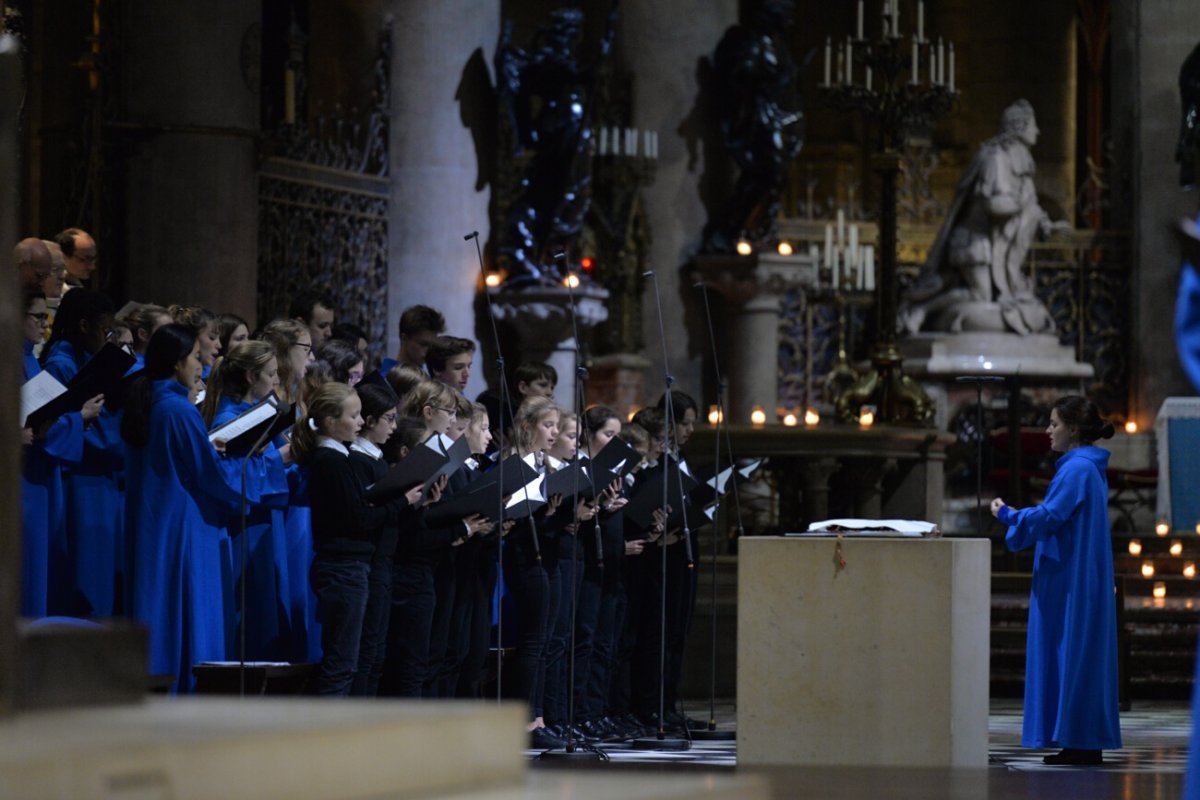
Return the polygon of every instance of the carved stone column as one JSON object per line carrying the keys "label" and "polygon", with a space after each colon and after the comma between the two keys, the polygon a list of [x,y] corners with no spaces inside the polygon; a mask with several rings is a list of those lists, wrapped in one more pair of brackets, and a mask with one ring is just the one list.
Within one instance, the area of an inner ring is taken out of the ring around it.
{"label": "carved stone column", "polygon": [[880,519],[882,515],[882,486],[884,477],[896,468],[895,461],[890,459],[856,459],[846,465],[853,482],[853,513],[856,518],[871,519]]}
{"label": "carved stone column", "polygon": [[773,254],[762,254],[754,256],[698,256],[693,263],[697,275],[728,300],[726,320],[714,319],[719,346],[725,345],[727,355],[722,356],[722,365],[728,376],[730,398],[728,414],[732,423],[749,423],[753,406],[763,406],[771,419],[778,402],[779,357],[778,350],[780,314],[784,294],[791,289],[815,285],[817,278],[817,263],[808,254],[784,257]]}
{"label": "carved stone column", "polygon": [[[261,5],[233,0],[181,0],[169,3],[135,3],[122,7],[119,57],[123,63],[122,99],[127,113],[124,133],[137,144],[126,164],[128,297],[139,301],[200,303],[218,312],[232,311],[254,321],[257,276],[258,224],[255,143],[259,129],[258,40],[261,36]],[[104,242],[100,240],[100,271],[104,271]]]}
{"label": "carved stone column", "polygon": [[[661,294],[668,356],[678,389],[699,395],[703,363],[698,354],[707,352],[707,341],[689,342],[685,320],[691,313],[703,313],[697,292],[684,280],[680,270],[699,246],[705,213],[700,182],[709,146],[716,147],[716,131],[704,129],[699,69],[701,58],[710,58],[727,27],[738,22],[738,0],[707,0],[699,4],[687,0],[628,0],[619,5],[618,58],[635,77],[633,94],[634,108],[632,124],[659,132],[660,142],[655,182],[643,190],[643,199],[651,235],[650,264],[656,272]],[[645,353],[653,365],[647,370],[647,402],[655,402],[663,390],[661,355],[653,289],[648,280],[643,305],[643,328],[647,335]]]}
{"label": "carved stone column", "polygon": [[[801,467],[801,480],[803,524],[806,526],[810,523],[827,519],[829,514],[829,479],[842,466],[837,458],[814,458],[805,460]],[[786,519],[783,525],[787,526]]]}
{"label": "carved stone column", "polygon": [[[12,269],[4,278],[4,291],[0,291],[0,369],[4,386],[9,387],[0,397],[0,513],[0,528],[7,533],[0,537],[0,717],[8,714],[13,707],[18,653],[16,625],[18,615],[20,576],[20,446],[18,436],[18,396],[20,353],[18,345],[21,330],[18,306],[17,276]],[[16,37],[0,34],[0,175],[14,176],[19,173],[18,154],[18,110],[21,104],[21,58]],[[0,242],[15,242],[22,238],[17,228],[18,200],[18,182],[11,179],[0,181]]]}
{"label": "carved stone column", "polygon": [[[398,321],[403,308],[422,302],[443,311],[449,334],[480,340],[490,337],[490,331],[477,330],[474,303],[479,277],[475,245],[462,237],[477,229],[483,242],[487,240],[489,189],[481,188],[479,160],[468,121],[494,112],[485,89],[499,32],[501,3],[480,3],[473,0],[386,0],[383,10],[395,18],[391,80],[392,118],[390,127],[391,197],[389,206],[388,351],[394,353],[398,347]],[[472,398],[485,387],[478,357],[466,393]]]}

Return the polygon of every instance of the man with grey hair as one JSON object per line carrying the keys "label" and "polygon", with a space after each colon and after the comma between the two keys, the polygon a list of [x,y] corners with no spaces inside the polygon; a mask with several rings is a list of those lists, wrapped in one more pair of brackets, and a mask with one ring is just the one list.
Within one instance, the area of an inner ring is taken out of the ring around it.
{"label": "man with grey hair", "polygon": [[49,251],[39,238],[27,238],[20,241],[14,249],[14,261],[17,267],[22,285],[32,287],[40,287],[50,274],[52,266],[51,256]]}
{"label": "man with grey hair", "polygon": [[1072,228],[1068,223],[1052,221],[1039,204],[1034,179],[1036,166],[1030,150],[1040,136],[1032,106],[1022,98],[1004,110],[999,134],[983,143],[959,183],[954,202],[918,279],[910,291],[900,314],[901,324],[912,334],[924,329],[943,331],[1011,331],[1021,334],[1050,332],[1055,327],[1047,309],[1035,296],[1033,284],[1021,270],[1034,238]]}

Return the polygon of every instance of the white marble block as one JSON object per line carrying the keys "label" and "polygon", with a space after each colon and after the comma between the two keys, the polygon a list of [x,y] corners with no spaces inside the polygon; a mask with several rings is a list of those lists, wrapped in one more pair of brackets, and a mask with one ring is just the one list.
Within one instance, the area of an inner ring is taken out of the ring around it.
{"label": "white marble block", "polygon": [[738,610],[738,766],[762,764],[985,767],[987,762],[990,598],[990,543],[980,539],[847,539],[840,544],[844,568],[837,566],[837,539],[828,538],[745,537],[739,543]]}

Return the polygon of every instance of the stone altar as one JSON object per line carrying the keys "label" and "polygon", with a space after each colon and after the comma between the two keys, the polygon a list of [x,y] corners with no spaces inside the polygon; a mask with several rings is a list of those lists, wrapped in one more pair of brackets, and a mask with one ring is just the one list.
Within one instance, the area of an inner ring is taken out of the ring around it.
{"label": "stone altar", "polygon": [[990,542],[980,539],[849,539],[839,542],[845,567],[838,568],[838,538],[745,537],[740,542],[738,585],[738,767],[774,764],[982,768],[987,766],[989,685]]}

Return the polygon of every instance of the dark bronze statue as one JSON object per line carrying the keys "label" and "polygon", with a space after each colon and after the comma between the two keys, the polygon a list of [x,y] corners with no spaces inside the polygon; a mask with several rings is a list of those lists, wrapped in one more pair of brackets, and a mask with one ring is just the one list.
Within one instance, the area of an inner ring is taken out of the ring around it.
{"label": "dark bronze statue", "polygon": [[776,236],[779,205],[790,164],[803,144],[803,117],[799,102],[794,62],[789,54],[784,36],[793,15],[793,0],[762,0],[749,23],[731,26],[722,37],[714,57],[714,103],[725,150],[736,166],[738,175],[730,197],[707,224],[704,233],[704,249],[709,252],[732,252],[738,239],[744,236],[754,242],[771,242]]}
{"label": "dark bronze statue", "polygon": [[512,23],[504,23],[495,59],[501,125],[510,132],[511,150],[507,157],[525,164],[515,187],[515,196],[505,215],[497,242],[497,266],[507,273],[509,283],[558,282],[563,276],[552,255],[559,250],[567,250],[581,231],[591,197],[591,139],[589,103],[595,72],[610,51],[615,27],[615,11],[601,42],[599,56],[592,64],[581,65],[578,53],[584,16],[579,9],[560,9],[551,13],[551,26],[538,30],[531,51],[512,45]]}
{"label": "dark bronze statue", "polygon": [[1179,87],[1182,105],[1181,127],[1176,154],[1176,160],[1180,165],[1180,185],[1186,188],[1193,188],[1197,181],[1197,171],[1200,167],[1200,45],[1196,46],[1182,65],[1179,78]]}

